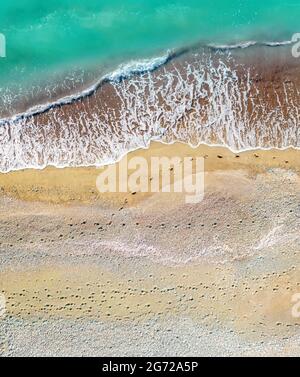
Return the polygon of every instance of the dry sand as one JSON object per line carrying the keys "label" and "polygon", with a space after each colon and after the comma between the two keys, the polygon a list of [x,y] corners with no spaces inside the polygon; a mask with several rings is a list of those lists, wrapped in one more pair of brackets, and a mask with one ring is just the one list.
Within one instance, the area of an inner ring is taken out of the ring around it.
{"label": "dry sand", "polygon": [[185,204],[184,194],[148,193],[99,194],[96,187],[96,179],[100,171],[95,168],[80,168],[29,170],[0,175],[0,233],[0,289],[6,300],[6,313],[0,320],[0,351],[4,355],[72,355],[116,356],[127,355],[163,356],[242,355],[300,355],[300,318],[292,317],[293,296],[300,292],[300,205],[299,151],[254,151],[235,154],[224,148],[201,146],[194,149],[182,144],[166,145],[154,142],[149,149],[132,152],[129,156],[154,156],[205,157],[205,199],[198,204]]}

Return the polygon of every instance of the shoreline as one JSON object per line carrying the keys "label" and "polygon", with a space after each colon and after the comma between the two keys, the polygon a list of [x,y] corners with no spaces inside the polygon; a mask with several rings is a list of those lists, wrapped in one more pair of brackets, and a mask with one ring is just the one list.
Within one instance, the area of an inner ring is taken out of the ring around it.
{"label": "shoreline", "polygon": [[[204,2],[175,0],[130,2],[63,0],[37,6],[36,0],[29,0],[26,10],[19,1],[1,3],[0,58],[3,79],[0,88],[0,357],[61,357],[132,358],[271,357],[300,357],[300,41],[299,24],[300,2],[276,0],[270,5],[252,1]],[[115,370],[127,369],[115,362]],[[140,366],[131,364],[132,374]]]}
{"label": "shoreline", "polygon": [[57,99],[50,103],[43,103],[32,106],[20,113],[14,114],[5,118],[0,118],[0,125],[12,121],[38,115],[54,108],[73,103],[75,101],[84,99],[89,96],[94,94],[100,87],[102,85],[108,82],[130,79],[131,76],[140,75],[145,73],[154,71],[183,55],[188,55],[190,52],[195,51],[200,47],[210,49],[217,52],[223,51],[226,52],[232,50],[250,48],[266,47],[271,48],[282,47],[293,44],[292,40],[287,40],[283,41],[274,42],[254,41],[245,41],[233,44],[215,45],[213,43],[203,44],[199,42],[186,47],[180,47],[174,50],[167,50],[167,54],[155,57],[139,59],[126,62],[118,65],[115,70],[106,74],[85,88],[83,86],[80,92],[75,92]]}
{"label": "shoreline", "polygon": [[[184,143],[176,142],[172,144],[167,144],[159,142],[151,142],[149,148],[137,149],[125,154],[119,161],[99,167],[72,167],[58,168],[50,166],[43,169],[28,169],[4,173],[0,173],[0,186],[2,194],[15,197],[22,199],[31,198],[30,200],[39,199],[56,203],[63,202],[68,203],[84,201],[93,202],[108,197],[123,198],[127,197],[130,193],[107,193],[101,194],[97,191],[96,184],[96,180],[101,171],[101,169],[111,165],[119,166],[124,158],[130,159],[137,156],[145,158],[149,162],[151,156],[165,157],[204,157],[205,165],[204,169],[205,173],[217,170],[224,171],[232,171],[243,170],[253,174],[263,173],[271,169],[280,169],[293,171],[297,174],[300,170],[300,164],[298,161],[300,154],[300,150],[292,149],[279,150],[275,149],[267,150],[254,150],[237,153],[232,152],[227,148],[216,146],[201,145],[197,147],[190,147]],[[144,197],[148,194],[142,193],[141,196]]]}
{"label": "shoreline", "polygon": [[[181,193],[132,193],[100,194],[96,193],[96,178],[99,170],[95,168],[79,168],[28,170],[0,175],[0,293],[5,295],[7,312],[0,322],[0,354],[6,356],[18,355],[113,356],[117,354],[149,356],[199,355],[299,355],[299,319],[292,317],[292,299],[299,290],[299,225],[300,172],[299,151],[281,151],[247,152],[237,155],[224,148],[202,146],[195,150],[183,144],[165,145],[153,142],[149,149],[132,152],[129,156],[142,156],[148,160],[152,156],[205,156],[205,196],[202,202],[191,205],[185,203]],[[67,340],[75,336],[77,341],[71,348]],[[187,342],[178,342],[177,337]]]}
{"label": "shoreline", "polygon": [[251,48],[237,49],[233,52],[202,49],[197,52],[186,52],[158,67],[145,73],[141,67],[134,67],[140,74],[133,75],[128,78],[121,76],[119,81],[105,81],[85,98],[70,99],[70,103],[59,105],[32,116],[2,122],[0,133],[0,170],[4,172],[49,166],[65,167],[70,166],[97,166],[118,160],[129,151],[146,147],[153,141],[159,141],[168,144],[178,141],[194,146],[201,144],[216,146],[226,146],[236,152],[259,149],[285,149],[290,147],[300,148],[300,141],[298,133],[299,80],[297,59],[292,58],[289,47],[263,48],[255,45]]}

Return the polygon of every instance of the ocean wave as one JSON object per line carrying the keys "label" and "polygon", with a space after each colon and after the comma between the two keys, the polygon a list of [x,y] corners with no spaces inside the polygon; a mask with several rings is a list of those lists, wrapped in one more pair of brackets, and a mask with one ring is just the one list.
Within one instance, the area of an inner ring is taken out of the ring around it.
{"label": "ocean wave", "polygon": [[280,41],[268,42],[264,42],[264,45],[267,46],[274,47],[281,46],[290,45],[294,43],[292,40],[288,40],[286,41]]}
{"label": "ocean wave", "polygon": [[98,80],[91,86],[77,93],[62,97],[56,101],[37,105],[30,108],[24,112],[16,114],[7,118],[0,118],[0,126],[9,121],[15,121],[24,118],[33,116],[46,111],[54,107],[69,104],[92,94],[104,83],[108,81],[118,81],[128,78],[133,75],[141,74],[152,71],[160,67],[169,62],[173,59],[188,53],[193,50],[200,48],[209,48],[228,51],[230,50],[250,48],[254,46],[277,47],[288,45],[293,43],[291,39],[288,41],[272,41],[268,42],[248,41],[231,44],[217,45],[219,44],[198,44],[181,48],[177,50],[170,50],[164,55],[147,59],[135,60],[119,65],[117,69],[105,75]]}
{"label": "ocean wave", "polygon": [[[235,151],[254,149],[286,148],[291,147],[300,148],[299,112],[300,105],[299,86],[299,75],[289,75],[287,60],[274,62],[274,70],[268,56],[262,57],[262,62],[267,65],[259,71],[252,63],[248,64],[248,57],[243,60],[243,54],[235,54],[229,49],[206,48],[188,49],[173,51],[160,58],[138,61],[120,66],[118,70],[104,77],[96,84],[75,96],[66,97],[58,102],[37,107],[25,113],[0,121],[0,172],[6,172],[28,168],[43,168],[49,165],[58,167],[77,166],[99,166],[117,161],[126,153],[134,149],[147,147],[151,141],[159,141],[169,144],[177,141],[184,142],[194,147],[200,144],[219,145],[226,146]],[[267,51],[262,50],[260,56]]]}
{"label": "ocean wave", "polygon": [[243,42],[232,44],[209,44],[208,46],[215,49],[228,50],[242,48],[246,48],[257,45],[259,43],[255,41],[245,41],[247,42]]}
{"label": "ocean wave", "polygon": [[217,49],[226,50],[243,49],[255,46],[276,47],[289,45],[293,43],[293,41],[291,40],[287,40],[285,41],[266,41],[262,42],[258,41],[247,41],[231,44],[210,44],[207,46]]}
{"label": "ocean wave", "polygon": [[14,115],[8,118],[0,118],[0,126],[9,122],[13,122],[43,113],[53,108],[69,104],[88,96],[92,95],[103,83],[110,81],[119,81],[128,78],[132,75],[140,74],[153,71],[166,63],[174,54],[169,51],[165,56],[151,58],[149,59],[135,60],[125,64],[121,64],[116,70],[103,76],[95,83],[91,86],[83,90],[78,93],[63,97],[56,101],[37,105],[30,108],[25,112]]}

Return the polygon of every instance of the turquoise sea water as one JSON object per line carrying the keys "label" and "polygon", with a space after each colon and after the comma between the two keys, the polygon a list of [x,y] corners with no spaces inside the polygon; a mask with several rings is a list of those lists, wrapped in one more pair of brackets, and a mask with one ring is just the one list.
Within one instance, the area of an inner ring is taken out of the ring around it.
{"label": "turquoise sea water", "polygon": [[47,0],[8,0],[0,2],[0,31],[6,38],[7,58],[0,58],[0,172],[29,168],[101,165],[115,161],[130,150],[147,146],[153,139],[169,143],[179,140],[194,146],[202,143],[226,146],[237,152],[257,148],[300,148],[299,119],[300,96],[299,89],[298,61],[292,57],[291,42],[292,36],[299,31],[300,0],[185,0]]}
{"label": "turquoise sea water", "polygon": [[0,60],[0,89],[12,85],[29,85],[36,79],[44,78],[78,69],[86,70],[104,65],[109,69],[114,69],[117,63],[130,60],[161,55],[167,50],[199,42],[205,43],[228,44],[251,40],[264,41],[277,41],[290,40],[293,33],[299,32],[300,0],[164,0],[51,0],[47,1],[33,0],[0,1],[0,32],[6,36],[7,44],[7,57]]}

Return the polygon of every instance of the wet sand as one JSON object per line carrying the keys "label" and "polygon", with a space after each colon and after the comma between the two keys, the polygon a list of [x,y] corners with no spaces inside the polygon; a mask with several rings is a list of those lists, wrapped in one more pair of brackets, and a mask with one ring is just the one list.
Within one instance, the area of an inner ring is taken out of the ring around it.
{"label": "wet sand", "polygon": [[205,48],[193,50],[175,56],[157,69],[138,73],[112,80],[106,79],[88,94],[56,103],[32,112],[28,111],[15,119],[0,120],[0,172],[7,172],[26,168],[78,166],[95,166],[116,161],[126,152],[144,147],[148,147],[151,141],[160,141],[169,143],[179,141],[195,146],[201,143],[226,146],[235,151],[254,149],[300,147],[299,124],[300,87],[299,62],[291,55],[291,46],[264,47],[258,46],[227,51]]}
{"label": "wet sand", "polygon": [[184,194],[152,193],[99,194],[95,182],[100,170],[94,168],[81,168],[26,170],[0,175],[0,233],[0,290],[6,299],[7,312],[0,320],[0,351],[2,355],[92,355],[97,356],[143,355],[147,356],[258,355],[300,355],[300,320],[292,315],[294,295],[300,292],[299,228],[300,222],[300,208],[299,150],[253,151],[235,154],[224,148],[201,146],[194,149],[182,144],[166,145],[153,142],[149,149],[132,152],[130,156],[142,156],[148,159],[153,156],[205,157],[205,199],[198,204],[185,204]]}

